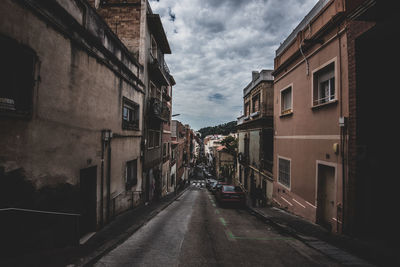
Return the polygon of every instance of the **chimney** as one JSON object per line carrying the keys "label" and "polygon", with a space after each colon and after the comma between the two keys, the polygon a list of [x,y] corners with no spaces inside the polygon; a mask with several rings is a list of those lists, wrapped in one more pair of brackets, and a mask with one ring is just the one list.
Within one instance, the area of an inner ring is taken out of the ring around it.
{"label": "chimney", "polygon": [[252,71],[252,82],[256,81],[259,77],[260,75],[261,74],[257,71]]}

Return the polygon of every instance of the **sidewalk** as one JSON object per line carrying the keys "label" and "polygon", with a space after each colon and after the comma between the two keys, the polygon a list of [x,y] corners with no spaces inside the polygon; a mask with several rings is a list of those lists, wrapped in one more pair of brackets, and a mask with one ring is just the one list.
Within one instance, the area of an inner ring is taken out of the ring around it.
{"label": "sidewalk", "polygon": [[159,200],[146,205],[141,206],[125,212],[119,215],[111,222],[99,231],[94,234],[87,242],[79,246],[38,252],[27,255],[22,255],[17,259],[0,259],[0,266],[49,266],[53,267],[60,266],[90,266],[104,255],[123,242],[128,238],[136,231],[160,212],[167,207],[183,194],[189,188],[188,186],[176,194],[172,193]]}
{"label": "sidewalk", "polygon": [[273,225],[282,231],[295,237],[303,242],[307,245],[317,250],[344,265],[361,266],[400,266],[400,252],[398,248],[390,247],[386,246],[381,243],[370,241],[364,241],[342,235],[332,234],[322,227],[307,221],[295,215],[289,213],[284,210],[270,206],[259,208],[249,207],[249,211],[261,219]]}

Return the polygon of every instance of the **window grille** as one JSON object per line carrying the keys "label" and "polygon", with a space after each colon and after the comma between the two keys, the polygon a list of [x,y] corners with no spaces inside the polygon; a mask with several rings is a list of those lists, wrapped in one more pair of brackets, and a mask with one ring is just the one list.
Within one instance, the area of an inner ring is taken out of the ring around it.
{"label": "window grille", "polygon": [[279,173],[278,179],[279,183],[287,187],[290,187],[290,160],[282,159],[284,158],[279,158],[279,170],[278,175]]}

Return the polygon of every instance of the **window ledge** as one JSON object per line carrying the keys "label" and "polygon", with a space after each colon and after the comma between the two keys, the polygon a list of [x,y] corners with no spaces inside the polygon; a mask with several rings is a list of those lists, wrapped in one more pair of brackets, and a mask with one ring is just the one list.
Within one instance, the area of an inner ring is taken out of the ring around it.
{"label": "window ledge", "polygon": [[288,117],[293,115],[293,111],[288,112],[282,113],[280,115],[281,119],[283,117]]}
{"label": "window ledge", "polygon": [[260,112],[258,111],[252,113],[251,112],[250,117],[253,118],[257,116],[260,115]]}
{"label": "window ledge", "polygon": [[316,105],[313,105],[311,108],[311,109],[316,110],[321,108],[327,106],[334,104],[337,104],[338,102],[338,100],[336,99],[329,101],[328,102]]}

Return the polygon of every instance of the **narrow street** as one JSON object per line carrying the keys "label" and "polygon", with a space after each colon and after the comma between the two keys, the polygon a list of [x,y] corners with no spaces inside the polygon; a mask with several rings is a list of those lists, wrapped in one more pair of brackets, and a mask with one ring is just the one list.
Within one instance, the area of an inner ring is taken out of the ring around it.
{"label": "narrow street", "polygon": [[251,215],[248,211],[234,207],[221,208],[215,201],[215,197],[206,189],[191,186],[183,195],[140,229],[123,243],[98,261],[94,266],[268,266],[339,266],[336,263],[292,237],[280,233]]}

